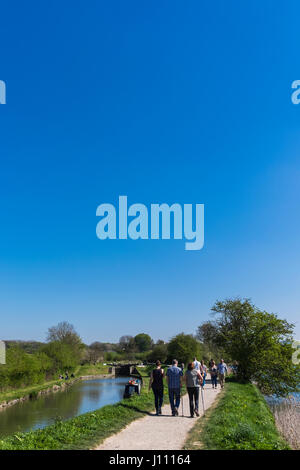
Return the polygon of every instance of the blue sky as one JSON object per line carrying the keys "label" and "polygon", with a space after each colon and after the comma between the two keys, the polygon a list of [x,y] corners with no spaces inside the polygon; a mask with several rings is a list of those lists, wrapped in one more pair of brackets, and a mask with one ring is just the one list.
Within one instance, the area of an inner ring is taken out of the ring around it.
{"label": "blue sky", "polygon": [[[47,328],[62,320],[72,322],[85,341],[117,341],[122,334],[148,333],[155,339],[167,339],[179,332],[194,333],[198,325],[207,318],[215,300],[235,296],[250,297],[258,307],[278,314],[297,324],[297,337],[300,338],[299,308],[300,304],[300,240],[299,236],[300,168],[300,107],[291,103],[291,82],[300,78],[298,4],[292,0],[287,4],[277,1],[184,2],[171,0],[159,2],[121,1],[57,2],[48,3],[35,1],[6,3],[2,8],[0,78],[7,84],[7,105],[0,105],[0,202],[1,220],[0,243],[0,337],[44,340]],[[99,241],[95,234],[97,205],[107,202],[116,204],[119,195],[128,195],[128,203],[205,203],[205,245],[202,251],[184,251],[184,241],[141,240]]]}

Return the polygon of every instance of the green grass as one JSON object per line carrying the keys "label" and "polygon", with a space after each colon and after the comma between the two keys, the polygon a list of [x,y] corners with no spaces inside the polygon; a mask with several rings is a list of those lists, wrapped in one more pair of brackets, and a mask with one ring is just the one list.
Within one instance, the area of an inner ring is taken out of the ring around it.
{"label": "green grass", "polygon": [[57,380],[48,381],[41,384],[34,385],[23,388],[8,391],[0,393],[0,403],[7,402],[16,399],[32,395],[37,395],[39,391],[45,390],[54,386],[55,385],[60,385],[65,381],[61,380],[57,379]]}
{"label": "green grass", "polygon": [[105,366],[101,363],[93,365],[94,364],[86,364],[82,366],[80,366],[76,369],[75,376],[97,375],[104,375],[109,373],[109,366]]}
{"label": "green grass", "polygon": [[[87,413],[63,422],[59,421],[54,424],[43,429],[25,433],[18,433],[0,440],[0,450],[34,450],[43,449],[47,450],[62,449],[88,449],[98,444],[109,436],[116,433],[134,420],[143,417],[154,409],[154,400],[152,391],[148,392],[149,379],[144,376],[144,384],[141,395],[124,400],[114,405],[109,405],[93,412]],[[167,402],[167,389],[165,386],[165,402]]]}
{"label": "green grass", "polygon": [[276,450],[289,449],[288,445],[280,436],[275,425],[274,419],[262,395],[254,385],[250,384],[242,384],[232,381],[226,383],[224,390],[217,402],[216,406],[214,406],[201,418],[190,432],[183,449],[192,450],[196,449],[219,450],[231,450],[235,449],[246,450]]}
{"label": "green grass", "polygon": [[[138,368],[143,378],[143,388],[140,396],[136,395],[129,399],[123,400],[116,404],[106,406],[95,411],[81,415],[66,421],[57,421],[56,423],[45,428],[25,433],[18,433],[0,440],[0,450],[55,450],[90,449],[101,443],[105,439],[121,430],[133,421],[146,415],[150,412],[154,410],[154,401],[153,392],[148,390],[149,382],[149,370],[145,368]],[[90,375],[91,369],[84,368],[76,371],[76,376],[81,375]],[[168,403],[168,390],[166,385],[164,391],[164,404]],[[185,393],[185,387],[182,387],[182,393]]]}

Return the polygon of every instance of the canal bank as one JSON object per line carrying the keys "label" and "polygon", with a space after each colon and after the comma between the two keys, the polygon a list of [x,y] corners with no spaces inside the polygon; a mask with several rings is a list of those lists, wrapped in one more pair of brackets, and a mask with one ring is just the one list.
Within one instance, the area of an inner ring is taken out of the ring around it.
{"label": "canal bank", "polygon": [[[28,432],[19,432],[3,438],[0,437],[0,450],[39,450],[89,449],[94,447],[108,437],[118,432],[133,421],[149,414],[154,408],[153,392],[148,390],[148,378],[144,376],[144,386],[140,395],[134,395],[131,399],[122,400],[112,405],[108,405],[94,411],[82,414],[74,418],[63,421],[58,419],[52,424],[44,428]],[[168,403],[167,391],[165,388],[165,402]]]}
{"label": "canal bank", "polygon": [[80,380],[104,379],[122,376],[128,377],[131,376],[136,376],[140,377],[140,374],[135,365],[129,364],[123,364],[114,366],[110,366],[99,364],[93,365],[87,364],[82,366],[81,366],[76,370],[74,378],[66,380],[63,379],[48,381],[44,383],[0,393],[0,412],[6,408],[28,400],[37,398],[45,394],[54,393],[65,389]]}
{"label": "canal bank", "polygon": [[[68,387],[81,380],[97,379],[102,379],[116,377],[112,374],[97,374],[95,375],[88,375],[77,377],[73,379],[65,380],[59,380],[47,382],[46,383],[30,387],[23,389],[19,389],[5,393],[0,393],[0,412],[6,408],[28,400],[37,398],[43,395],[63,390]],[[6,395],[8,398],[3,399]]]}
{"label": "canal bank", "polygon": [[254,384],[250,383],[239,383],[233,378],[229,378],[226,382],[224,390],[215,404],[208,412],[205,417],[201,419],[191,431],[185,444],[183,449],[190,450],[285,450],[290,448],[287,442],[280,434],[276,427],[274,418],[262,394]]}
{"label": "canal bank", "polygon": [[6,436],[19,432],[26,432],[41,429],[59,421],[63,422],[88,412],[92,412],[105,406],[119,402],[123,397],[124,389],[125,385],[128,381],[129,377],[105,377],[90,376],[78,378],[60,388],[55,388],[55,393],[43,393],[31,400],[26,400],[20,401],[13,406],[3,409],[0,415],[0,439]]}

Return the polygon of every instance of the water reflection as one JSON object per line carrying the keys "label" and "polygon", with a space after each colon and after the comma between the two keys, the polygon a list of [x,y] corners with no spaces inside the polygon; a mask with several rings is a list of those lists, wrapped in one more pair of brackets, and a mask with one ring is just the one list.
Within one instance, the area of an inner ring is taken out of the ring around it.
{"label": "water reflection", "polygon": [[0,413],[0,436],[9,435],[20,431],[22,432],[44,427],[54,422],[56,417],[65,420],[119,401],[123,398],[124,387],[129,377],[120,377],[115,379],[97,379],[81,381],[64,390],[42,396],[37,399],[23,402],[17,404],[2,410]]}

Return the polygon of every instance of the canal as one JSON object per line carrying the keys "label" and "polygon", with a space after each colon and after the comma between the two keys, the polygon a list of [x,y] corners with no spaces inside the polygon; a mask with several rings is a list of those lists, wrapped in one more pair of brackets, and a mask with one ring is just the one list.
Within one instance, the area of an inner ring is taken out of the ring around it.
{"label": "canal", "polygon": [[125,385],[129,379],[128,377],[116,377],[118,378],[95,379],[79,381],[64,390],[51,393],[41,396],[36,399],[24,401],[10,407],[5,408],[0,411],[0,437],[6,436],[19,432],[24,432],[47,426],[54,423],[57,419],[66,420],[87,412],[93,411],[106,405],[116,403],[122,399]]}

